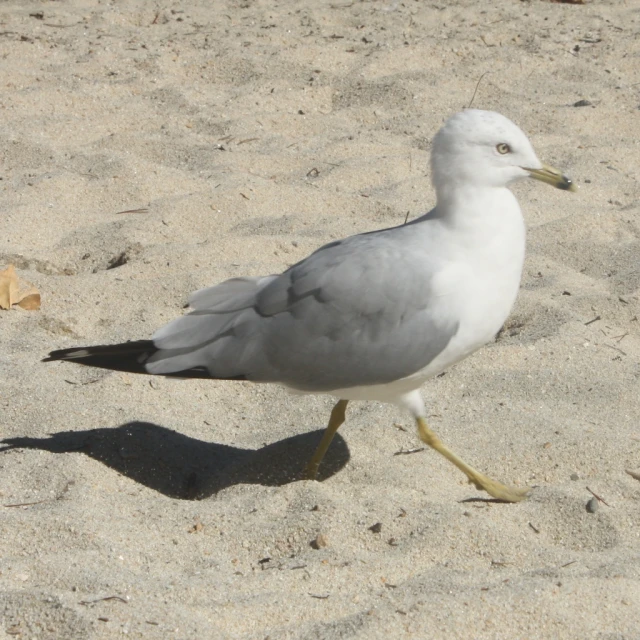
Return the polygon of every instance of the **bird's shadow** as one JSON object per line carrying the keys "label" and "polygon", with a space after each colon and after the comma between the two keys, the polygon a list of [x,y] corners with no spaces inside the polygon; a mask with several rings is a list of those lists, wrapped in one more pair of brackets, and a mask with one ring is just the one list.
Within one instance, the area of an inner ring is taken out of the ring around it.
{"label": "bird's shadow", "polygon": [[[135,481],[172,498],[195,500],[206,498],[230,486],[247,483],[278,487],[303,478],[305,465],[321,440],[323,429],[283,439],[257,450],[246,449],[198,440],[152,423],[133,421],[114,428],[104,428],[81,431],[65,431],[52,434],[47,438],[18,437],[2,439],[0,451],[23,448],[38,449],[55,453],[82,452]],[[337,433],[318,471],[318,480],[323,480],[335,474],[345,466],[351,456],[343,438]]]}

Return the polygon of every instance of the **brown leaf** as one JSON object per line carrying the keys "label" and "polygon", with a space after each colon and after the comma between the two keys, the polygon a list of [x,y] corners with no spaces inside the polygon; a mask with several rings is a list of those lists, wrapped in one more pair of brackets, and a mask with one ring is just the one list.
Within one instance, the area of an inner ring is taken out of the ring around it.
{"label": "brown leaf", "polygon": [[26,310],[40,310],[40,294],[34,286],[25,281],[19,280],[13,265],[9,265],[4,271],[0,271],[0,309],[5,310],[10,309],[13,305],[17,305]]}
{"label": "brown leaf", "polygon": [[30,287],[28,291],[24,293],[16,304],[25,310],[32,311],[39,310],[41,305],[41,299],[40,294],[34,287]]}
{"label": "brown leaf", "polygon": [[10,264],[5,270],[0,272],[0,309],[6,310],[10,309],[17,294],[18,290],[18,281],[14,266]]}

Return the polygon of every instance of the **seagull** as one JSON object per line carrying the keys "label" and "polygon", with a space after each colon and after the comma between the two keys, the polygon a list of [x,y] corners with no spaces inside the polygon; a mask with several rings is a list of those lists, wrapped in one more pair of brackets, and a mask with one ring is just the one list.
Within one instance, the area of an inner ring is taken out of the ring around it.
{"label": "seagull", "polygon": [[64,360],[99,368],[155,375],[275,383],[297,393],[326,394],[337,399],[321,441],[306,467],[306,478],[313,480],[338,428],[343,424],[349,401],[378,401],[398,405],[413,414],[420,439],[459,468],[473,485],[501,501],[517,502],[529,495],[530,487],[509,487],[480,473],[447,447],[427,425],[425,405],[419,390],[423,384],[495,338],[507,318],[518,293],[525,254],[525,225],[518,202],[508,187],[513,182],[528,177],[567,191],[576,191],[575,183],[556,169],[541,163],[523,130],[496,112],[469,109],[452,116],[434,137],[431,155],[432,182],[436,193],[436,205],[430,212],[406,224],[352,236],[325,245],[281,274],[258,277],[237,277],[191,294],[191,312],[159,329],[149,340],[51,351],[45,361]]}

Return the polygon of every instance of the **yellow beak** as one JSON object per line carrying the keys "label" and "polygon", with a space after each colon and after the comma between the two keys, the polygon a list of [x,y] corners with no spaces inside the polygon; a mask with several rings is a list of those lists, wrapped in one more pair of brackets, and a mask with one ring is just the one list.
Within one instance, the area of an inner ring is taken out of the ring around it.
{"label": "yellow beak", "polygon": [[574,192],[577,191],[577,187],[572,181],[572,180],[553,167],[544,164],[541,169],[533,169],[525,168],[525,170],[529,172],[530,176],[535,179],[551,185],[557,188]]}

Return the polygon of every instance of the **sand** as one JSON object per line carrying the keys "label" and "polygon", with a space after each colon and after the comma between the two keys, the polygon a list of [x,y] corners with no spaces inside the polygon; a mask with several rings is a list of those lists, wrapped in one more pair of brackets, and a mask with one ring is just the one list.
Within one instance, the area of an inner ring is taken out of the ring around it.
{"label": "sand", "polygon": [[[1,168],[0,268],[11,264],[43,294],[41,311],[0,311],[0,638],[197,638],[230,639],[459,638],[640,639],[640,482],[625,471],[640,472],[640,10],[633,0],[587,1],[584,6],[532,1],[372,2],[341,0],[184,2],[10,1],[0,4]],[[573,195],[531,181],[514,186],[529,227],[527,258],[519,302],[499,339],[424,387],[432,426],[450,446],[480,469],[504,482],[537,486],[529,500],[513,506],[490,501],[445,460],[421,447],[409,415],[390,405],[354,403],[315,483],[297,479],[329,416],[331,398],[289,395],[280,388],[228,382],[166,380],[39,361],[51,349],[149,337],[160,325],[180,315],[191,291],[234,276],[277,273],[327,241],[415,218],[435,203],[427,166],[431,138],[447,117],[471,103],[503,113],[527,131],[541,159],[567,171],[581,188]]]}

